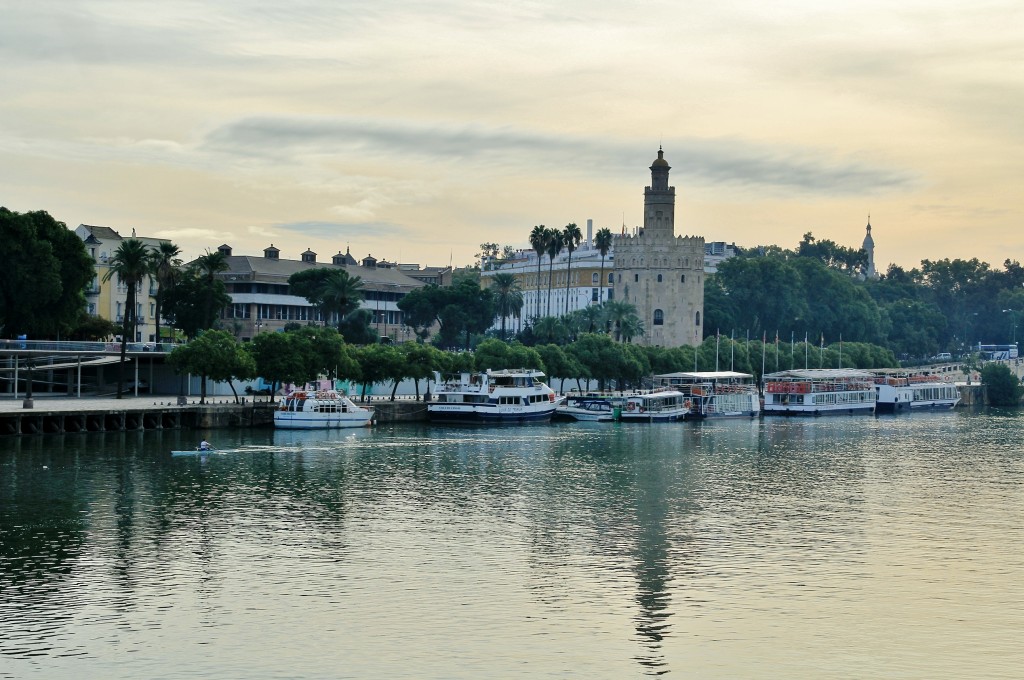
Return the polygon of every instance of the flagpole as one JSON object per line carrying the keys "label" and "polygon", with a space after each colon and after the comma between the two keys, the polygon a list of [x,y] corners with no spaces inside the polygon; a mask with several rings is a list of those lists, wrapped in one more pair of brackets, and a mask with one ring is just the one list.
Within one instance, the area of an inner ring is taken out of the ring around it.
{"label": "flagpole", "polygon": [[720,330],[716,328],[716,357],[715,368],[716,372],[719,371],[719,357],[720,335]]}
{"label": "flagpole", "polygon": [[806,331],[805,332],[805,371],[808,367],[808,335]]}
{"label": "flagpole", "polygon": [[762,386],[764,383],[765,364],[766,354],[766,331],[763,332],[762,349],[762,365],[761,378]]}
{"label": "flagpole", "polygon": [[794,358],[795,350],[795,331],[791,331],[791,368],[793,368],[795,362]]}
{"label": "flagpole", "polygon": [[819,361],[821,369],[822,368],[824,368],[823,363],[823,355],[824,341],[824,337],[823,332],[821,336],[820,353]]}
{"label": "flagpole", "polygon": [[733,371],[735,370],[734,363],[735,346],[734,341],[734,330],[732,328],[730,338],[730,347],[731,353],[730,370]]}

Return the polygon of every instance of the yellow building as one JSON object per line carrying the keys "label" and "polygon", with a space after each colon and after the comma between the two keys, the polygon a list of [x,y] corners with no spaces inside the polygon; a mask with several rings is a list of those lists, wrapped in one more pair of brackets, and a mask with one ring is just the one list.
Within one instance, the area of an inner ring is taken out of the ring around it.
{"label": "yellow building", "polygon": [[[74,232],[83,240],[87,251],[94,261],[95,274],[91,285],[86,291],[88,313],[118,323],[123,323],[128,289],[116,276],[108,281],[103,280],[110,268],[109,261],[125,239],[116,231],[108,227],[80,224]],[[143,280],[136,297],[138,323],[135,337],[128,340],[138,342],[154,342],[156,329],[155,321],[157,284],[155,279],[147,275]],[[137,237],[133,231],[132,238],[142,242],[151,249],[156,249],[164,239]],[[167,327],[165,321],[161,321],[162,328]]]}

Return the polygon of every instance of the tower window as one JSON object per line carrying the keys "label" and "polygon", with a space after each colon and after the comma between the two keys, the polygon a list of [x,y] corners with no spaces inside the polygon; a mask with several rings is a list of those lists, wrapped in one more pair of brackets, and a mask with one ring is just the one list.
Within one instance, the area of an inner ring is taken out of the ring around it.
{"label": "tower window", "polygon": [[662,274],[658,274],[657,277],[657,281],[658,283],[662,283],[663,282],[663,278]]}
{"label": "tower window", "polygon": [[685,274],[684,274],[682,275],[681,276],[681,283],[685,283]]}
{"label": "tower window", "polygon": [[639,274],[634,274],[634,281],[637,282],[639,281]]}
{"label": "tower window", "polygon": [[664,321],[664,317],[662,309],[655,309],[653,315],[653,325],[663,325]]}
{"label": "tower window", "polygon": [[701,312],[697,310],[695,320],[695,325],[700,327],[701,323]]}

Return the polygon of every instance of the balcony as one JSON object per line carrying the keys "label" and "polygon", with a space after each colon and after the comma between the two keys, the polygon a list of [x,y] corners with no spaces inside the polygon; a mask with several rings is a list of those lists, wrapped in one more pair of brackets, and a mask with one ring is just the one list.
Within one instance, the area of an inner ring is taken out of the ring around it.
{"label": "balcony", "polygon": [[101,286],[87,286],[84,291],[85,295],[90,296],[95,296],[99,294],[101,290]]}

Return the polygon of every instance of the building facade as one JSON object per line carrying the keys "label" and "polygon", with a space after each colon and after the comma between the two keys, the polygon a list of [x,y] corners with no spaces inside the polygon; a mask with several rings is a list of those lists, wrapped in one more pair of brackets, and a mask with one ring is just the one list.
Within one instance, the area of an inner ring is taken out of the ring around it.
{"label": "building facade", "polygon": [[[403,313],[397,307],[397,302],[409,292],[427,284],[410,276],[411,268],[408,264],[401,270],[389,263],[368,256],[358,263],[348,252],[335,254],[330,262],[318,262],[316,253],[308,249],[297,260],[280,258],[280,250],[271,244],[261,256],[234,256],[230,246],[225,244],[217,249],[224,254],[229,268],[217,275],[224,283],[232,301],[222,312],[222,325],[244,341],[260,333],[278,331],[290,323],[323,323],[322,314],[305,298],[290,293],[288,279],[294,273],[317,267],[339,267],[362,280],[364,298],[359,305],[373,314],[372,325],[380,337],[388,337],[397,343],[415,339],[413,329],[405,325]],[[337,319],[328,319],[333,325]]]}
{"label": "building facade", "polygon": [[[126,310],[128,287],[116,276],[107,281],[103,280],[110,270],[109,262],[125,238],[116,231],[108,227],[81,224],[74,231],[83,241],[87,250],[94,262],[94,279],[86,291],[86,311],[91,315],[107,319],[116,323],[123,323]],[[156,303],[157,283],[154,277],[146,275],[136,294],[137,325],[135,337],[128,340],[138,342],[156,342]],[[167,240],[135,236],[134,229],[131,238],[140,241],[152,250],[157,249],[160,243]],[[161,319],[161,328],[170,328]]]}
{"label": "building facade", "polygon": [[644,189],[644,226],[631,234],[617,236],[614,240],[614,298],[634,305],[646,331],[633,342],[651,346],[670,347],[699,344],[703,338],[702,326],[705,267],[705,245],[703,237],[674,235],[675,188],[668,184],[670,167],[659,147],[658,156],[651,166],[651,185]]}

